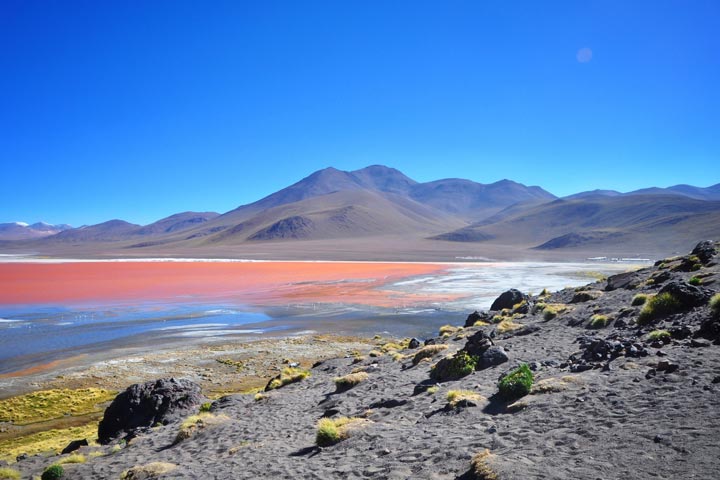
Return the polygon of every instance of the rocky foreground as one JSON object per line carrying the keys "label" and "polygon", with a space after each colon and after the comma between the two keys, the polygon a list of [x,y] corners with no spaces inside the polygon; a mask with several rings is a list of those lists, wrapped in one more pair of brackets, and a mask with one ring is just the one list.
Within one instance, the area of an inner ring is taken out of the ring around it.
{"label": "rocky foreground", "polygon": [[80,446],[75,452],[57,457],[32,456],[12,465],[26,477],[39,476],[50,465],[73,457],[79,463],[62,464],[64,478],[184,478],[449,479],[538,478],[569,479],[718,478],[720,467],[720,261],[717,243],[703,242],[689,255],[660,261],[650,268],[615,276],[583,287],[531,296],[512,290],[500,296],[490,312],[472,313],[463,327],[444,327],[438,338],[381,345],[372,352],[324,361],[305,371],[292,362],[257,395],[230,395],[210,403],[191,380],[168,379],[136,385],[119,395],[106,412],[99,429],[101,445]]}

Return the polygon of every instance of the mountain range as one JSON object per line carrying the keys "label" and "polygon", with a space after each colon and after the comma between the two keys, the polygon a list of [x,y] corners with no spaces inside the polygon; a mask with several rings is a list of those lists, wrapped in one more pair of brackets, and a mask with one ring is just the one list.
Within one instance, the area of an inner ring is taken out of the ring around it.
{"label": "mountain range", "polygon": [[291,255],[298,258],[333,255],[339,259],[354,257],[386,258],[380,251],[390,248],[387,258],[410,258],[402,250],[415,251],[413,258],[448,258],[510,250],[522,253],[523,257],[547,256],[555,252],[595,253],[616,252],[659,254],[685,249],[700,238],[720,238],[720,183],[706,188],[682,185],[665,188],[651,188],[625,193],[609,190],[595,190],[559,198],[538,186],[527,186],[507,179],[488,184],[453,178],[420,183],[393,168],[375,165],[351,172],[328,168],[315,172],[296,183],[263,198],[220,215],[213,212],[182,212],[143,226],[117,220],[76,228],[43,224],[0,224],[0,251],[54,254],[133,255],[253,256],[284,257]]}

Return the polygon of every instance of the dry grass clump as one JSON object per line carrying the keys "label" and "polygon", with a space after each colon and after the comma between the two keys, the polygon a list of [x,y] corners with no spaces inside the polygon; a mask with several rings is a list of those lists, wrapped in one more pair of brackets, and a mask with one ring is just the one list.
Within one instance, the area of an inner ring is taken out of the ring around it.
{"label": "dry grass clump", "polygon": [[89,441],[93,440],[97,438],[97,433],[98,423],[94,422],[83,426],[60,429],[53,429],[19,437],[11,438],[0,440],[0,460],[13,461],[19,455],[25,453],[31,456],[39,453],[52,452],[59,453],[67,446],[70,441],[85,437]]}
{"label": "dry grass clump", "polygon": [[597,329],[606,327],[610,321],[610,320],[606,315],[597,314],[592,316],[590,320],[589,327],[592,328]]}
{"label": "dry grass clump", "polygon": [[548,321],[554,319],[560,314],[565,312],[568,310],[568,306],[564,304],[546,304],[543,310],[543,316],[544,320]]}
{"label": "dry grass clump", "polygon": [[412,361],[413,365],[417,365],[421,361],[426,358],[430,358],[442,351],[448,349],[448,346],[443,344],[435,344],[433,345],[426,345],[415,354]]}
{"label": "dry grass clump", "polygon": [[475,392],[467,390],[451,390],[447,392],[446,400],[447,398],[448,403],[452,408],[456,408],[459,403],[463,401],[467,401],[478,402],[485,400],[485,398],[479,394]]}
{"label": "dry grass clump", "polygon": [[715,316],[720,316],[720,293],[716,293],[716,294],[712,296],[710,301],[709,303],[711,310]]}
{"label": "dry grass clump", "polygon": [[516,330],[522,327],[522,325],[513,322],[512,319],[505,319],[498,324],[496,328],[497,328],[498,333],[504,333]]}
{"label": "dry grass clump", "polygon": [[462,330],[462,327],[458,327],[454,326],[447,324],[449,325],[444,325],[440,327],[439,331],[439,335],[442,336],[448,336],[461,330]]}
{"label": "dry grass clump", "polygon": [[123,472],[120,478],[123,480],[131,480],[143,478],[156,478],[160,476],[171,472],[177,468],[176,464],[165,462],[153,462],[140,466],[135,466]]}
{"label": "dry grass clump", "polygon": [[199,414],[190,416],[183,421],[180,427],[180,429],[175,439],[174,444],[178,443],[192,437],[201,430],[224,424],[230,420],[226,415],[217,415],[209,413],[201,413]]}
{"label": "dry grass clump", "polygon": [[489,323],[482,320],[478,320],[472,325],[475,327],[480,327],[489,325]]}
{"label": "dry grass clump", "polygon": [[69,415],[77,416],[99,411],[96,405],[112,400],[117,392],[96,388],[73,389],[55,389],[39,391],[6,399],[0,401],[0,422],[9,422],[19,425],[24,425],[63,417]]}
{"label": "dry grass clump", "polygon": [[56,464],[62,465],[63,464],[71,464],[84,463],[88,460],[86,458],[83,454],[75,453],[77,454],[72,454],[57,461]]}
{"label": "dry grass clump", "polygon": [[530,394],[536,395],[538,394],[555,393],[560,392],[567,389],[567,382],[563,380],[555,378],[548,378],[539,381],[533,385],[531,389]]}
{"label": "dry grass clump", "polygon": [[474,480],[498,480],[498,476],[489,465],[489,460],[494,456],[486,449],[485,451],[475,454],[471,461],[471,467],[470,472]]}
{"label": "dry grass clump", "polygon": [[340,377],[335,377],[334,382],[338,391],[343,391],[348,390],[368,379],[369,375],[365,372],[356,372],[358,373],[353,373]]}
{"label": "dry grass clump", "polygon": [[324,418],[319,421],[317,425],[316,440],[316,445],[323,447],[333,445],[347,438],[348,438],[351,428],[361,423],[366,422],[366,420],[360,418],[344,417],[340,417],[336,419]]}
{"label": "dry grass clump", "polygon": [[0,467],[0,480],[19,480],[21,477],[21,473],[14,469],[7,467]]}
{"label": "dry grass clump", "polygon": [[292,383],[298,382],[310,376],[310,371],[299,368],[287,367],[282,370],[280,375],[270,381],[266,389],[267,390],[271,390],[279,388]]}
{"label": "dry grass clump", "polygon": [[631,302],[632,307],[633,306],[640,306],[645,304],[649,296],[646,294],[636,294],[633,298]]}

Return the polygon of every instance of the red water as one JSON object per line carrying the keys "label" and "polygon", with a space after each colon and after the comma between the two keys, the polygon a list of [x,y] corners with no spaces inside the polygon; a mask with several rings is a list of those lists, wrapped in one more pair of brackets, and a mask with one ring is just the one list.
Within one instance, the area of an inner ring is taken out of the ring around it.
{"label": "red water", "polygon": [[[195,299],[218,299],[268,305],[311,302],[338,302],[388,307],[400,304],[411,305],[416,297],[411,293],[387,289],[390,283],[404,278],[443,272],[448,266],[435,264],[403,263],[254,262],[133,262],[0,263],[0,304],[67,304],[91,302],[156,300],[169,301],[191,297]],[[434,297],[423,294],[422,301],[447,301],[456,298],[447,294]]]}

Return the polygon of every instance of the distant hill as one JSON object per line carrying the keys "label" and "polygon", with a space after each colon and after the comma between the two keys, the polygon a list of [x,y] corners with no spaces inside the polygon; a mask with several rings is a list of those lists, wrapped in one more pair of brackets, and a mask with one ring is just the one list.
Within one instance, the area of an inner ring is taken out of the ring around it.
{"label": "distant hill", "polygon": [[599,196],[622,196],[645,195],[679,195],[699,200],[714,201],[720,201],[720,183],[705,188],[682,184],[665,188],[653,187],[646,188],[624,193],[613,190],[597,190],[582,192],[564,197],[566,199],[585,198]]}
{"label": "distant hill", "polygon": [[43,222],[38,222],[31,225],[23,222],[13,222],[9,223],[4,223],[0,224],[0,240],[22,240],[40,238],[56,234],[72,228],[70,225],[63,224],[57,225],[53,225]]}
{"label": "distant hill", "polygon": [[441,240],[468,242],[490,241],[521,246],[530,246],[545,250],[596,247],[601,248],[612,244],[681,246],[701,238],[720,238],[720,202],[703,201],[676,195],[639,195],[605,196],[600,195],[587,198],[560,199],[537,206],[510,210],[487,221],[478,223],[434,237]]}

